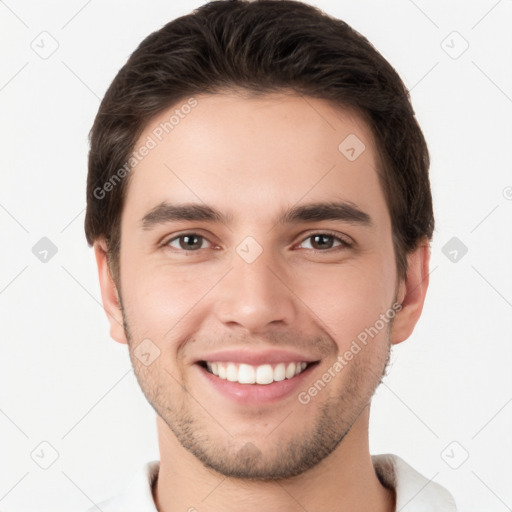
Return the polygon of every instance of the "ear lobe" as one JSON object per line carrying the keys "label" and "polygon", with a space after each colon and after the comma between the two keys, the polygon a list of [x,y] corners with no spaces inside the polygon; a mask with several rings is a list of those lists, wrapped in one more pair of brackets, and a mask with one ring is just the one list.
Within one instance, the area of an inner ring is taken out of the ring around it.
{"label": "ear lobe", "polygon": [[107,247],[105,242],[102,238],[94,243],[94,248],[98,271],[102,300],[104,309],[110,324],[110,335],[116,342],[127,344],[126,334],[124,330],[122,313],[117,288],[112,278],[108,264],[107,251]]}
{"label": "ear lobe", "polygon": [[393,324],[391,339],[391,344],[397,344],[405,340],[411,335],[416,324],[421,314],[423,307],[429,282],[429,274],[430,248],[428,242],[424,242],[416,249],[408,255],[408,268],[405,280],[400,283],[397,301],[402,304],[402,308],[396,315]]}

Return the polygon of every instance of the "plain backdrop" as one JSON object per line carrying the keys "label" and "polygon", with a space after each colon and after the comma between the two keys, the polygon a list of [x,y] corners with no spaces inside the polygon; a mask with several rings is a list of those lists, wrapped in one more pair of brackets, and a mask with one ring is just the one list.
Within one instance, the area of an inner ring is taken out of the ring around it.
{"label": "plain backdrop", "polygon": [[[112,341],[102,307],[93,250],[87,246],[83,230],[88,143],[87,136],[103,94],[121,66],[143,38],[172,19],[202,5],[201,1],[72,0],[48,2],[6,0],[0,3],[0,160],[1,164],[0,219],[2,229],[0,295],[1,318],[0,387],[0,511],[80,511],[116,493],[143,463],[159,458],[154,413],[141,393],[132,371],[126,346]],[[371,453],[396,453],[425,476],[447,487],[454,495],[460,511],[504,511],[512,509],[512,314],[512,123],[512,0],[434,1],[419,0],[361,1],[319,0],[311,3],[342,19],[366,36],[401,75],[409,91],[431,153],[431,179],[437,224],[432,247],[431,280],[423,315],[410,339],[394,348],[389,374],[373,399],[370,431]],[[51,247],[46,261],[40,261],[37,243]]]}

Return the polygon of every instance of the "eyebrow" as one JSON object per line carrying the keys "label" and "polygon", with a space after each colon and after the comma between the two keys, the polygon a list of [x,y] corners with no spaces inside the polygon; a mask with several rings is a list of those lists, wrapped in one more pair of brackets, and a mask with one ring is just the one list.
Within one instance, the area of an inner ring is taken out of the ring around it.
{"label": "eyebrow", "polygon": [[[342,221],[367,226],[372,226],[371,217],[352,203],[343,201],[341,202],[331,201],[329,202],[319,202],[293,207],[282,214],[277,221],[278,224],[292,224],[332,220]],[[208,205],[195,203],[173,204],[163,201],[157,205],[142,217],[141,222],[142,229],[149,230],[156,226],[175,221],[201,221],[205,222],[229,224],[233,221],[233,215],[222,212]]]}

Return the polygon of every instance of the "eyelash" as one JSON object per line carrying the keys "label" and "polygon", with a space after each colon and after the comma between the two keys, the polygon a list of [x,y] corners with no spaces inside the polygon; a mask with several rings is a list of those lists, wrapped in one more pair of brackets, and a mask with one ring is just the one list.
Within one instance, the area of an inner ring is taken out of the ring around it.
{"label": "eyelash", "polygon": [[[301,240],[300,245],[305,241],[316,236],[320,236],[321,235],[329,237],[341,243],[337,247],[333,247],[325,250],[313,249],[307,249],[319,253],[334,252],[334,251],[347,249],[352,247],[353,243],[349,242],[343,238],[327,231],[323,231],[310,234]],[[170,243],[184,237],[189,236],[196,236],[203,240],[207,240],[208,239],[204,236],[194,232],[186,232],[172,238],[165,242],[161,244],[164,249],[169,249],[181,252],[185,252],[190,253],[198,252],[202,249],[193,250],[189,251],[181,248],[177,249],[177,248],[170,247]]]}

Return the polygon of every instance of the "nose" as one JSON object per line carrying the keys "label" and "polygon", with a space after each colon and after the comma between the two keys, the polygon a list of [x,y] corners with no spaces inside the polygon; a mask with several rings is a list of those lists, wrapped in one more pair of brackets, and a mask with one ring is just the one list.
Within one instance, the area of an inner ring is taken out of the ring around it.
{"label": "nose", "polygon": [[216,288],[215,307],[217,319],[226,326],[232,328],[237,326],[243,328],[252,333],[263,332],[271,326],[293,327],[297,310],[297,298],[294,294],[288,281],[285,269],[278,265],[276,260],[264,252],[254,261],[249,263],[237,254],[234,255],[232,268]]}

